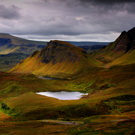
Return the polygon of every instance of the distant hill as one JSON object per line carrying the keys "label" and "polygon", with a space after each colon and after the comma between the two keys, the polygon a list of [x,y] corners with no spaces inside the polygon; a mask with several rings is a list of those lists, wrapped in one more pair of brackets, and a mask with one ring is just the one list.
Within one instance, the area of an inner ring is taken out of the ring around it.
{"label": "distant hill", "polygon": [[88,41],[90,42],[82,41],[77,41],[79,42],[71,41],[66,41],[76,46],[88,46],[101,45],[107,45],[111,42],[96,42]]}
{"label": "distant hill", "polygon": [[2,45],[4,46],[0,46],[0,54],[4,54],[15,53],[21,53],[30,55],[35,51],[39,51],[46,46],[42,45]]}
{"label": "distant hill", "polygon": [[135,63],[135,27],[133,28],[127,32],[125,31],[123,31],[120,35],[115,41],[111,43],[106,47],[95,52],[91,53],[91,56],[107,64],[108,63],[110,64],[108,65],[123,64],[130,64]]}
{"label": "distant hill", "polygon": [[36,41],[28,40],[16,37],[9,34],[1,33],[0,34],[0,54],[18,53],[30,54],[28,55],[32,54],[33,51],[40,50],[46,46],[46,42]]}
{"label": "distant hill", "polygon": [[23,61],[22,60],[19,64],[9,71],[9,72],[20,73],[31,73],[40,76],[48,76],[61,78],[65,77],[69,77],[69,76],[81,71],[100,65],[101,63],[97,61],[88,55],[85,50],[75,46],[67,42],[54,40],[49,42],[46,47],[44,47],[41,51],[37,51],[35,52],[29,57]]}
{"label": "distant hill", "polygon": [[0,45],[10,44],[15,45],[46,45],[46,42],[38,41],[34,41],[21,38],[13,36],[9,34],[4,33],[0,33]]}
{"label": "distant hill", "polygon": [[13,36],[9,34],[1,33],[0,34],[0,71],[5,71],[9,70],[15,66],[18,62],[26,58],[30,55],[35,51],[39,51],[45,47],[46,46],[46,42],[34,41],[24,39]]}
{"label": "distant hill", "polygon": [[84,49],[85,50],[89,53],[90,53],[94,51],[102,48],[108,45],[110,42],[88,42],[82,41],[78,42],[72,41],[67,41],[70,43],[76,46]]}
{"label": "distant hill", "polygon": [[104,48],[107,46],[105,45],[92,45],[88,46],[77,46],[87,51],[87,53],[90,53],[94,51],[99,49]]}

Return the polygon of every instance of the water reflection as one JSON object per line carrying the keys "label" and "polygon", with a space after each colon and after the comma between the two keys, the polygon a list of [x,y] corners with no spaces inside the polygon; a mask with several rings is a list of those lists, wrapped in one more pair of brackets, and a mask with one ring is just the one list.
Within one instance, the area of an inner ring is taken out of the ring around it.
{"label": "water reflection", "polygon": [[83,94],[84,95],[88,95],[88,93],[75,92],[71,92],[61,91],[59,92],[40,92],[36,93],[38,94],[50,97],[56,98],[60,100],[76,100],[81,98]]}

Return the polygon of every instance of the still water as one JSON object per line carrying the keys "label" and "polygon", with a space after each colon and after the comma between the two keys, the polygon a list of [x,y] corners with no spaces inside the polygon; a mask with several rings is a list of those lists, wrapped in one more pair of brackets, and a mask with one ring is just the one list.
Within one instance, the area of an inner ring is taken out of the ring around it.
{"label": "still water", "polygon": [[46,96],[56,98],[60,100],[75,100],[79,99],[84,95],[88,95],[88,93],[75,92],[71,92],[62,91],[58,92],[39,92],[35,94],[37,94]]}
{"label": "still water", "polygon": [[67,80],[69,79],[58,78],[46,77],[39,76],[38,78],[48,80]]}

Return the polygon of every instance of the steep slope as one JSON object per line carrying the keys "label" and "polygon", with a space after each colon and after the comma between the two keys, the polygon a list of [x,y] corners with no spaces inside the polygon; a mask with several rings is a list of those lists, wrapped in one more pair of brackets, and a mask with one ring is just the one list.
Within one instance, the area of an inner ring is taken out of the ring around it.
{"label": "steep slope", "polygon": [[108,66],[119,65],[134,64],[135,62],[135,26],[134,28],[128,31],[127,34],[129,41],[127,45],[127,49],[125,53],[123,54],[125,55],[123,55],[117,59],[112,62],[108,64]]}
{"label": "steep slope", "polygon": [[45,48],[44,48],[39,52],[37,51],[35,52],[29,57],[23,61],[21,62],[11,70],[8,72],[21,73],[31,73],[40,76],[47,76],[63,78],[64,77],[69,77],[69,76],[78,72],[84,70],[100,65],[101,63],[90,57],[86,52],[86,51],[67,42],[60,41],[56,41],[50,41]]}
{"label": "steep slope", "polygon": [[[131,61],[132,58],[132,62],[130,63],[135,63],[135,60],[131,57],[134,57],[135,41],[135,28],[132,29],[128,31],[129,32],[123,31],[121,34],[115,41],[111,43],[106,47],[97,51],[97,52],[92,53],[91,55],[95,58],[105,63],[106,64],[111,62],[115,63],[115,59],[117,62],[117,58],[119,62],[116,63],[118,64],[123,63],[124,58],[125,60],[124,64],[126,61],[126,63],[130,62],[127,60],[131,59],[129,60]],[[129,53],[133,53],[131,54],[129,56]],[[126,57],[130,57],[128,58]]]}
{"label": "steep slope", "polygon": [[121,65],[134,64],[135,62],[135,50],[133,50],[125,54],[121,57],[115,60],[110,63],[109,62],[106,66],[108,67],[116,65]]}

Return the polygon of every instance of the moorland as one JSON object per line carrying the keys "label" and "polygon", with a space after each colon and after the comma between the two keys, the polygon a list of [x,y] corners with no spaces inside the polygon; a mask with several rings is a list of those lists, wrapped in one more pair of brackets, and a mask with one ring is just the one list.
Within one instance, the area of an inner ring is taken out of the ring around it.
{"label": "moorland", "polygon": [[[14,67],[6,72],[0,72],[0,101],[1,105],[0,110],[0,134],[19,135],[23,134],[28,135],[32,135],[36,134],[41,135],[84,135],[135,135],[135,27],[127,32],[123,31],[118,38],[107,46],[89,53],[83,49],[75,46],[68,42],[55,40],[47,43],[45,47],[34,52],[25,59],[21,61]],[[46,91],[72,91],[87,92],[88,94],[77,100],[59,100],[55,98],[39,95],[35,92],[44,92]],[[39,76],[57,78],[50,80],[39,78]]]}

